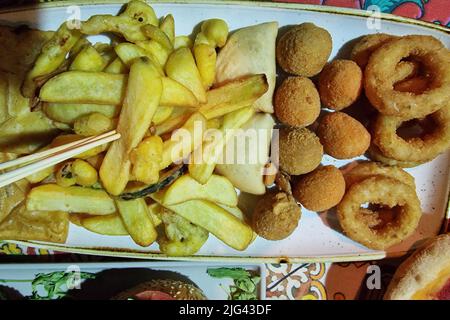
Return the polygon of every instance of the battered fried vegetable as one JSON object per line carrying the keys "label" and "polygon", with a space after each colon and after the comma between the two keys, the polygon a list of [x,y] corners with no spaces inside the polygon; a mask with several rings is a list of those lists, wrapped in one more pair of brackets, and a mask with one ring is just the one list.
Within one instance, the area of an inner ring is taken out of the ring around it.
{"label": "battered fried vegetable", "polygon": [[126,6],[125,10],[119,15],[123,16],[127,16],[143,24],[150,24],[158,27],[158,19],[152,7],[143,1],[137,0],[131,0]]}
{"label": "battered fried vegetable", "polygon": [[159,176],[160,165],[162,158],[163,147],[163,143],[162,139],[158,136],[151,136],[141,141],[136,148],[132,151],[130,155],[130,159],[133,165],[132,169],[132,173],[135,179],[139,181],[143,182],[147,184],[152,184],[158,182]]}
{"label": "battered fried vegetable", "polygon": [[252,225],[255,232],[260,236],[268,240],[280,240],[288,237],[297,227],[301,214],[301,210],[292,197],[283,192],[268,192],[258,202],[254,210],[252,218]]}
{"label": "battered fried vegetable", "polygon": [[450,146],[450,106],[446,105],[441,109],[429,116],[433,122],[433,128],[430,132],[426,132],[422,135],[418,137],[408,138],[403,138],[397,134],[397,130],[403,122],[399,117],[379,115],[375,121],[373,134],[374,138],[374,142],[379,149],[388,157],[401,161],[408,161],[419,162],[428,161],[435,158],[441,153],[445,152]]}
{"label": "battered fried vegetable", "polygon": [[323,148],[317,136],[313,132],[306,128],[281,128],[279,134],[279,153],[280,168],[287,173],[293,175],[305,174],[314,170],[321,162],[323,154]]}
{"label": "battered fried vegetable", "polygon": [[382,153],[380,149],[374,144],[372,144],[368,150],[368,154],[369,158],[375,161],[378,161],[384,164],[391,166],[396,166],[404,168],[410,168],[418,166],[422,164],[431,160],[432,159],[428,159],[420,162],[410,161],[401,161],[388,157]]}
{"label": "battered fried vegetable", "polygon": [[329,113],[322,118],[317,130],[317,135],[318,135],[326,153],[337,159],[349,159],[364,154],[369,147],[370,143],[370,135],[363,125],[355,119],[344,113],[340,112],[332,112],[334,113]]}
{"label": "battered fried vegetable", "polygon": [[97,135],[108,131],[113,129],[116,125],[115,121],[100,113],[90,113],[90,114],[82,116],[76,119],[73,126],[75,133],[79,135],[86,136]]}
{"label": "battered fried vegetable", "polygon": [[332,38],[328,31],[311,23],[304,23],[293,27],[284,34],[277,43],[276,52],[277,61],[284,71],[300,76],[311,77],[319,73],[322,69],[330,56],[332,48]]}
{"label": "battered fried vegetable", "polygon": [[[351,186],[338,206],[337,211],[337,215],[341,226],[346,234],[352,239],[361,243],[371,249],[384,250],[392,246],[401,242],[413,233],[417,227],[422,214],[419,200],[414,190],[410,186],[392,178],[381,176],[375,176],[364,180]],[[362,205],[368,203],[376,207],[361,208]]]}
{"label": "battered fried vegetable", "polygon": [[288,125],[298,127],[304,127],[313,123],[318,117],[320,113],[320,101],[319,94],[313,82],[305,77],[289,77],[283,81],[275,93],[274,104],[275,114],[280,121]]}
{"label": "battered fried vegetable", "polygon": [[[385,115],[400,117],[404,119],[419,118],[427,115],[438,110],[447,104],[450,99],[450,51],[437,39],[431,36],[414,35],[416,36],[407,36],[390,41],[374,52],[371,57],[365,71],[365,75],[364,84],[366,96],[374,107],[381,113]],[[413,94],[410,92],[403,92],[395,91],[393,87],[398,80],[396,74],[396,66],[403,59],[411,57],[422,63],[425,69],[432,74],[432,81],[429,89],[421,94]]]}
{"label": "battered fried vegetable", "polygon": [[169,256],[186,256],[195,254],[204,244],[207,240],[209,235],[208,231],[190,222],[181,216],[176,214],[169,210],[164,208],[161,213],[161,217],[164,227],[164,233],[158,237],[157,241],[162,252]]}
{"label": "battered fried vegetable", "polygon": [[345,181],[343,176],[339,169],[331,165],[320,167],[299,179],[293,190],[294,197],[308,210],[319,212],[325,211],[337,205],[341,200],[345,192]]}
{"label": "battered fried vegetable", "polygon": [[68,28],[66,23],[63,23],[52,37],[42,48],[41,54],[38,57],[34,64],[33,68],[27,73],[22,89],[22,94],[26,97],[30,98],[34,96],[37,86],[35,81],[38,77],[42,77],[50,74],[61,66],[70,50],[75,44],[81,36],[80,32],[77,30],[72,30]]}
{"label": "battered fried vegetable", "polygon": [[352,50],[351,55],[351,59],[357,63],[363,70],[367,64],[372,53],[383,45],[397,37],[392,35],[381,33],[366,35],[359,40],[355,45]]}
{"label": "battered fried vegetable", "polygon": [[82,22],[80,31],[84,34],[89,35],[95,35],[107,32],[115,33],[120,35],[124,37],[127,41],[132,42],[148,39],[141,29],[144,24],[126,15],[115,16],[109,15],[95,15],[90,17],[87,21]]}
{"label": "battered fried vegetable", "polygon": [[384,165],[374,162],[370,162],[366,161],[360,163],[344,175],[347,189],[353,184],[361,181],[373,176],[377,176],[380,175],[396,179],[410,186],[415,190],[415,182],[414,177],[399,167]]}
{"label": "battered fried vegetable", "polygon": [[318,85],[319,92],[322,103],[333,110],[341,110],[353,104],[359,98],[362,88],[362,79],[363,75],[361,70],[357,64],[350,60],[335,60],[326,65],[320,74]]}
{"label": "battered fried vegetable", "polygon": [[157,70],[152,62],[145,58],[141,58],[132,65],[127,86],[127,91],[117,127],[117,132],[121,134],[121,139],[114,141],[108,151],[100,169],[100,178],[106,190],[113,195],[118,195],[124,190],[129,178],[131,165],[130,156],[131,151],[136,147],[145,135],[151,123],[152,118],[156,109],[159,104],[162,90],[162,84],[160,76]]}

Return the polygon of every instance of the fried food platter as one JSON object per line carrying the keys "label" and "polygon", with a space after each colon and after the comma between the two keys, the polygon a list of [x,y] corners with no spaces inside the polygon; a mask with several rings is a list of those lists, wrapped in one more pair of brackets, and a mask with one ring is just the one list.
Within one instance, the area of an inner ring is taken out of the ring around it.
{"label": "fried food platter", "polygon": [[[450,215],[447,207],[449,191],[449,173],[450,154],[448,150],[429,162],[406,170],[414,177],[417,195],[423,214],[415,231],[403,241],[384,250],[370,249],[346,236],[340,226],[335,208],[318,213],[303,208],[298,227],[285,239],[272,241],[257,237],[248,247],[240,248],[241,240],[228,240],[227,245],[218,238],[227,236],[220,233],[219,226],[212,227],[218,237],[211,235],[195,255],[181,256],[171,256],[161,253],[156,242],[148,246],[143,239],[139,246],[130,236],[109,236],[96,234],[72,222],[69,227],[68,236],[65,242],[57,244],[37,241],[18,241],[28,245],[69,252],[148,259],[215,260],[237,260],[275,262],[328,261],[347,261],[370,260],[401,255],[418,246],[427,238],[437,235]],[[382,32],[397,36],[415,34],[432,36],[439,40],[448,48],[450,44],[449,31],[445,28],[389,15],[382,15],[379,22],[382,30],[368,29],[370,17],[369,13],[346,9],[322,8],[301,5],[233,2],[227,3],[190,2],[178,3],[163,2],[151,4],[159,18],[171,13],[175,19],[176,35],[191,34],[195,27],[204,20],[216,18],[225,20],[231,33],[238,29],[272,21],[277,21],[280,35],[289,26],[308,22],[316,24],[330,33],[333,42],[328,61],[337,58],[347,58],[357,39],[368,34]],[[69,2],[43,5],[0,13],[0,20],[7,25],[27,24],[31,27],[46,30],[56,30],[67,17],[67,6],[79,5],[82,21],[94,15],[117,14],[123,2],[91,5],[81,2]],[[320,161],[323,166],[332,165],[341,169],[358,160],[365,160],[365,156],[355,157],[350,160],[340,160],[325,154]],[[238,192],[239,206],[244,214],[253,210],[254,198]],[[166,202],[167,208],[185,217],[193,217],[181,209],[176,193],[170,205]],[[149,193],[156,203],[162,202],[156,189],[147,190],[138,188],[127,194]],[[193,206],[190,211],[204,212],[209,212],[211,207],[203,206]],[[91,42],[108,40],[103,34],[88,37]],[[232,206],[234,199],[216,198],[223,205]],[[130,206],[124,198],[115,204],[121,209]],[[183,187],[178,176],[171,186],[173,193],[177,182],[179,189]],[[224,219],[224,227],[240,229],[238,224],[226,224],[229,220]],[[113,189],[118,185],[115,180],[108,193],[115,195],[120,194]],[[54,189],[33,193],[36,199],[44,192],[60,192]],[[279,68],[277,83],[281,83],[285,76]],[[221,181],[210,184],[226,189],[227,185]],[[145,72],[145,66],[135,66],[136,72]],[[266,81],[255,77],[248,82]],[[116,170],[115,163],[111,163],[109,171]],[[240,116],[247,117],[244,107]],[[243,227],[240,236],[249,231]],[[192,183],[186,177],[182,183]],[[123,52],[127,49],[125,45],[120,44]],[[114,83],[120,85],[119,75]],[[201,95],[196,95],[195,99],[202,100]],[[230,179],[234,186],[240,183]],[[217,190],[211,189],[211,198]],[[182,176],[186,172],[174,171]],[[172,72],[166,66],[166,74]],[[139,211],[139,203],[133,210]],[[164,194],[165,202],[170,195]],[[110,94],[112,101],[118,100]],[[51,103],[65,103],[64,100]],[[71,80],[76,81],[75,73]],[[147,77],[153,77],[150,71]],[[262,106],[260,110],[267,112]],[[194,87],[193,92],[199,93]],[[35,201],[36,206],[42,205]]]}

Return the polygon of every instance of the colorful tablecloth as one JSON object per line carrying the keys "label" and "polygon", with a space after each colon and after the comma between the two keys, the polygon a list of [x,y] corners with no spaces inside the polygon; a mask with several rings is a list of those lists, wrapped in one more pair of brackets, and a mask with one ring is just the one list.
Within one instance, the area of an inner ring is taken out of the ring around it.
{"label": "colorful tablecloth", "polygon": [[[376,262],[344,263],[278,264],[267,264],[267,299],[334,299],[338,300],[349,299],[380,299],[396,268],[401,261],[395,258]],[[379,9],[380,11],[422,20],[443,25],[450,27],[450,0],[286,0],[282,1],[274,0],[278,2],[289,2],[355,8],[365,10]],[[32,248],[4,242],[0,242],[0,261],[17,261],[17,258],[30,255],[43,261],[100,261],[111,260],[110,258],[57,253],[52,251]],[[19,1],[3,1],[7,3],[16,5],[19,3],[34,2],[36,1]],[[19,261],[26,261],[26,259],[19,259]]]}

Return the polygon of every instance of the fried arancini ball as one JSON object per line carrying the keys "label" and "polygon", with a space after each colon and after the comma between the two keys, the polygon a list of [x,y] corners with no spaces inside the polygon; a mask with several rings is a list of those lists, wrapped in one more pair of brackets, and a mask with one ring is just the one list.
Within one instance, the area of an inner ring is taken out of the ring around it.
{"label": "fried arancini ball", "polygon": [[300,178],[294,188],[293,193],[294,197],[307,209],[312,211],[321,212],[329,209],[337,205],[343,197],[345,193],[345,180],[340,170],[332,165],[320,167],[308,174],[301,177]]}
{"label": "fried arancini ball", "polygon": [[303,23],[292,28],[283,35],[277,43],[276,52],[277,61],[284,71],[293,74],[308,77],[312,77],[320,72],[330,56],[332,49],[332,38],[328,31],[311,23]]}
{"label": "fried arancini ball", "polygon": [[290,77],[285,79],[275,93],[274,104],[275,114],[280,121],[290,126],[301,127],[307,126],[313,123],[318,117],[320,113],[320,101],[319,94],[313,82],[309,79],[305,77]]}
{"label": "fried arancini ball", "polygon": [[364,154],[370,145],[371,136],[364,126],[358,121],[345,113],[339,112],[332,112],[324,116],[321,120],[317,129],[317,135],[318,135],[326,153],[331,156],[337,159],[349,159]]}
{"label": "fried arancini ball", "polygon": [[318,85],[321,102],[328,107],[335,110],[341,110],[353,104],[358,98],[360,96],[363,85],[363,75],[361,69],[354,61],[348,60],[335,60],[325,66],[320,75]]}
{"label": "fried arancini ball", "polygon": [[258,202],[254,210],[252,218],[252,223],[254,231],[260,236],[268,240],[280,240],[289,236],[297,227],[301,214],[301,208],[298,206],[293,197],[284,192],[272,191],[265,194]]}
{"label": "fried arancini ball", "polygon": [[398,37],[392,35],[381,33],[375,34],[367,35],[361,38],[355,45],[352,50],[351,55],[351,59],[357,63],[363,70],[367,64],[372,53],[377,49],[389,41]]}
{"label": "fried arancini ball", "polygon": [[321,162],[323,154],[323,148],[318,137],[313,132],[306,128],[282,128],[279,132],[279,160],[280,168],[285,172],[291,175],[298,175],[307,173],[313,171]]}

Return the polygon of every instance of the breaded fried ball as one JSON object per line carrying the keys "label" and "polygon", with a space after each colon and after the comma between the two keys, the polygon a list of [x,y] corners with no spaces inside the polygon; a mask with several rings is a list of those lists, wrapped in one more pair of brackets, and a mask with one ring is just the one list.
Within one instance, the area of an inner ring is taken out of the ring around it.
{"label": "breaded fried ball", "polygon": [[337,205],[343,197],[345,193],[345,181],[343,175],[339,169],[331,165],[320,167],[308,174],[301,177],[295,186],[293,192],[294,197],[307,209],[312,211],[321,212],[329,209]]}
{"label": "breaded fried ball", "polygon": [[363,70],[367,64],[372,53],[386,43],[391,40],[398,37],[392,35],[381,33],[375,34],[367,35],[361,38],[355,45],[352,50],[351,55],[351,59],[357,63]]}
{"label": "breaded fried ball", "polygon": [[274,104],[275,114],[280,121],[290,126],[301,127],[307,126],[313,123],[318,117],[320,113],[320,101],[319,94],[313,82],[309,79],[305,77],[290,77],[285,79],[275,93]]}
{"label": "breaded fried ball", "polygon": [[298,175],[310,172],[316,168],[321,162],[323,154],[323,148],[318,137],[313,132],[306,128],[281,128],[279,134],[279,160],[280,168],[285,172],[291,175]]}
{"label": "breaded fried ball", "polygon": [[353,104],[358,98],[360,96],[363,85],[363,75],[361,69],[354,61],[348,60],[335,60],[325,66],[320,75],[318,85],[319,92],[322,103],[333,110],[341,110]]}
{"label": "breaded fried ball", "polygon": [[297,227],[301,214],[301,208],[298,206],[293,197],[284,192],[272,191],[265,194],[258,202],[254,210],[252,218],[252,223],[254,231],[260,236],[268,240],[280,240],[289,236]]}
{"label": "breaded fried ball", "polygon": [[311,23],[303,23],[288,30],[280,39],[277,44],[276,51],[277,61],[284,71],[293,74],[308,77],[312,77],[320,72],[330,56],[332,49],[332,38],[328,31]]}
{"label": "breaded fried ball", "polygon": [[340,112],[332,112],[324,116],[321,120],[317,129],[317,135],[318,135],[326,153],[331,156],[337,159],[350,159],[364,154],[369,147],[371,138],[369,133],[361,123],[347,114]]}

